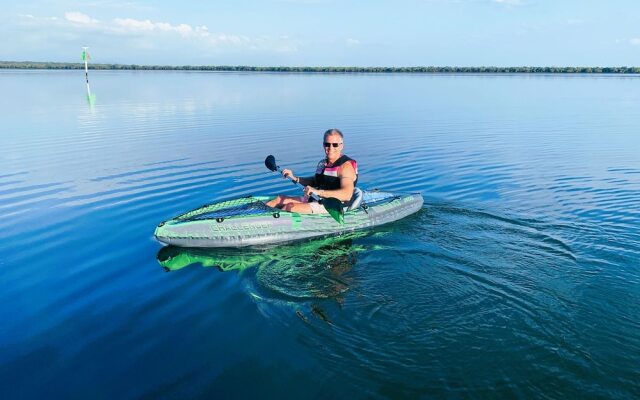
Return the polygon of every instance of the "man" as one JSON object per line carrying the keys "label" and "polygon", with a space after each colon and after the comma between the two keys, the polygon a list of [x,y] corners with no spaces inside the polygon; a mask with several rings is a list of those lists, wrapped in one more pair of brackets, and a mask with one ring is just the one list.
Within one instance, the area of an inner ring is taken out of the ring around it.
{"label": "man", "polygon": [[292,170],[285,168],[282,172],[284,177],[290,176],[292,180],[300,183],[305,186],[304,191],[305,196],[294,197],[281,195],[266,203],[268,206],[282,209],[286,211],[301,213],[327,213],[325,208],[310,196],[314,194],[321,199],[326,198],[335,198],[341,200],[345,206],[348,206],[354,193],[354,189],[358,179],[357,162],[342,153],[344,146],[344,137],[341,131],[337,129],[329,129],[324,133],[323,142],[325,158],[319,162],[314,177],[299,177],[294,175]]}

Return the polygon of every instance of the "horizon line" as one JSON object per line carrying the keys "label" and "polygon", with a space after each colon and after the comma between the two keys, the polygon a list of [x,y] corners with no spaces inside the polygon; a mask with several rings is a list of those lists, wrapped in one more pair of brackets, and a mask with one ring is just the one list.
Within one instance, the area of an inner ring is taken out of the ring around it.
{"label": "horizon line", "polygon": [[[473,73],[605,73],[628,74],[640,74],[640,67],[632,66],[611,66],[607,67],[595,66],[463,66],[365,66],[262,66],[240,65],[172,65],[99,63],[89,64],[89,69],[100,70],[172,70],[250,72],[331,72],[356,73],[360,72],[379,73],[391,72],[400,73],[445,73],[450,72]],[[84,62],[75,63],[67,62],[41,61],[0,61],[0,69],[84,69]]]}

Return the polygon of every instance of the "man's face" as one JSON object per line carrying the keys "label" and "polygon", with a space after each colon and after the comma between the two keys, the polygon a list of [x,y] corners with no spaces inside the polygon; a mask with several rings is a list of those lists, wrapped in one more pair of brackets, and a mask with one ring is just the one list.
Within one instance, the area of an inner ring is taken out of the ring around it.
{"label": "man's face", "polygon": [[340,155],[343,147],[343,143],[342,138],[338,135],[330,135],[325,138],[324,143],[323,142],[325,153],[329,159]]}

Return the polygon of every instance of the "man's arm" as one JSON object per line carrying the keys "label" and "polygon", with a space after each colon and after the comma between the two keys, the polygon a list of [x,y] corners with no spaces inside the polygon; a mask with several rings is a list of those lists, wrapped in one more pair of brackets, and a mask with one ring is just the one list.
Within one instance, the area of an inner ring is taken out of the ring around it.
{"label": "man's arm", "polygon": [[289,169],[285,169],[282,171],[282,175],[286,178],[288,175],[294,182],[298,182],[304,186],[313,186],[315,183],[315,176],[309,177],[299,177],[293,174],[293,171]]}
{"label": "man's arm", "polygon": [[313,186],[315,183],[315,176],[311,177],[298,177],[299,181],[299,183],[303,185],[304,186]]}

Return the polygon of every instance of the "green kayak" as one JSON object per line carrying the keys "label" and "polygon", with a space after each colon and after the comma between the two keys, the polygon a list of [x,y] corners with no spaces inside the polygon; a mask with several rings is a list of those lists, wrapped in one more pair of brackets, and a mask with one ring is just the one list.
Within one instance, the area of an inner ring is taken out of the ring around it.
{"label": "green kayak", "polygon": [[300,214],[269,207],[264,204],[273,197],[261,196],[250,196],[208,204],[159,224],[155,231],[155,237],[162,243],[180,247],[203,247],[212,248],[223,247],[227,248],[281,244],[299,240],[337,235],[377,226],[399,220],[422,209],[423,201],[421,194],[399,194],[377,191],[363,191],[362,202],[357,208],[344,212],[344,224],[339,223],[328,214]]}

